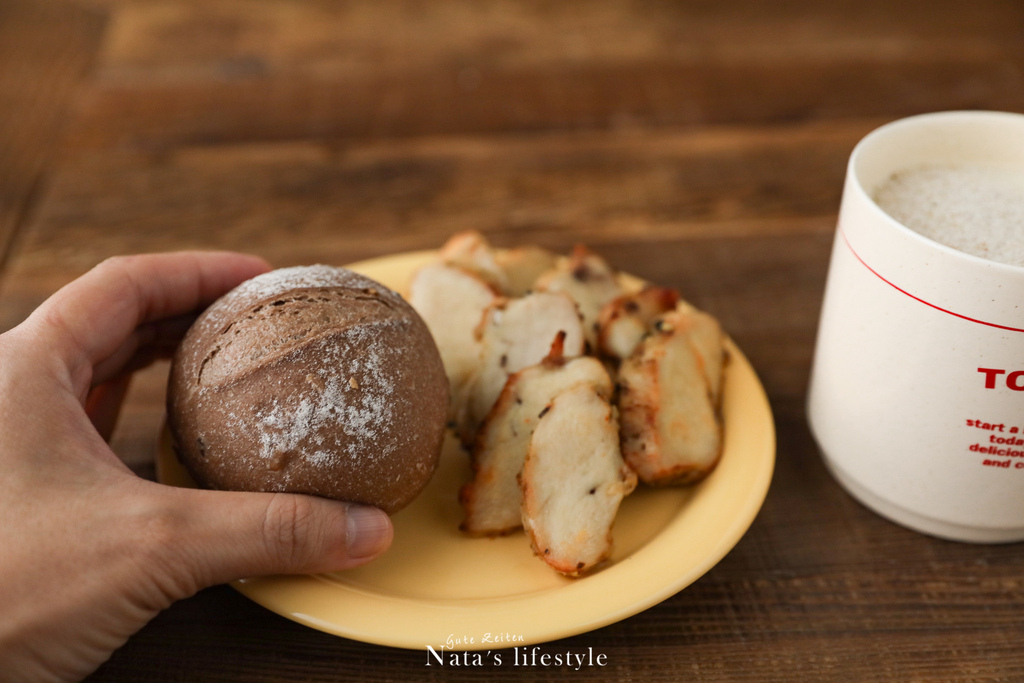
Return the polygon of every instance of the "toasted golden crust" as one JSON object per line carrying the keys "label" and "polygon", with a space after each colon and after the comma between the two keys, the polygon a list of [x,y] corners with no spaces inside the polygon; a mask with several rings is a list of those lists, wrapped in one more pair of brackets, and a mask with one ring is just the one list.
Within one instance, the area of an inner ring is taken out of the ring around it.
{"label": "toasted golden crust", "polygon": [[713,317],[691,309],[677,309],[658,318],[654,324],[654,330],[620,366],[618,375],[622,452],[626,460],[646,484],[692,484],[705,477],[716,465],[722,449],[722,431],[718,408],[718,400],[724,356],[721,330]]}
{"label": "toasted golden crust", "polygon": [[568,259],[560,259],[552,269],[538,277],[534,287],[538,291],[565,292],[575,301],[582,317],[586,339],[591,349],[596,348],[597,338],[596,326],[601,308],[609,302],[623,293],[623,289],[614,270],[605,260],[582,245],[577,245]]}
{"label": "toasted golden crust", "polygon": [[535,553],[556,570],[569,576],[578,576],[596,567],[610,556],[612,548],[612,527],[620,502],[637,486],[636,474],[624,463],[620,453],[618,427],[613,408],[594,386],[581,384],[560,393],[548,406],[532,435],[520,479],[523,494],[522,519]]}
{"label": "toasted golden crust", "polygon": [[722,383],[724,375],[724,369],[728,359],[724,344],[724,334],[717,319],[706,313],[690,309],[684,313],[680,311],[667,321],[670,325],[675,318],[687,333],[701,361],[704,375],[708,382],[712,402],[717,414],[720,408]]}
{"label": "toasted golden crust", "polygon": [[465,514],[461,529],[473,535],[501,535],[520,528],[522,495],[517,479],[525,460],[532,434],[540,419],[540,415],[556,396],[573,387],[583,384],[593,387],[606,401],[612,392],[612,383],[603,366],[595,358],[581,357],[569,360],[561,356],[560,344],[556,344],[547,358],[540,364],[526,368],[512,375],[478,433],[472,456],[474,478],[460,490],[460,498]]}
{"label": "toasted golden crust", "polygon": [[454,265],[473,272],[494,287],[497,292],[506,293],[507,289],[507,279],[504,271],[497,263],[497,250],[493,248],[484,235],[477,231],[470,230],[457,233],[451,236],[442,247],[438,255],[441,262],[450,265]]}
{"label": "toasted golden crust", "polygon": [[507,249],[494,248],[484,235],[477,231],[470,230],[454,234],[446,242],[438,253],[440,263],[457,266],[475,273],[502,294],[511,297],[524,296],[532,290],[538,277],[555,267],[558,259],[556,254],[538,246],[526,246]]}
{"label": "toasted golden crust", "polygon": [[642,339],[650,330],[651,325],[656,317],[676,308],[679,298],[679,293],[673,289],[649,285],[638,292],[624,294],[607,303],[601,308],[597,321],[597,350],[604,357],[619,361],[630,356]]}

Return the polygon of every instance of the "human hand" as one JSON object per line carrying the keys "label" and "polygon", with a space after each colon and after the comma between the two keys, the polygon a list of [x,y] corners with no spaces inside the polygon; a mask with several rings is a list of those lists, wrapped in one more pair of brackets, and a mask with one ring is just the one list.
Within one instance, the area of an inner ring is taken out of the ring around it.
{"label": "human hand", "polygon": [[0,336],[0,562],[0,681],[77,680],[93,670],[159,611],[206,586],[257,574],[327,572],[357,565],[376,557],[389,546],[393,527],[380,510],[301,495],[204,491],[172,488],[137,478],[106,445],[131,372],[174,349],[196,313],[235,285],[269,268],[258,258],[226,253],[178,253],[114,258],[105,262],[53,295],[22,324]]}

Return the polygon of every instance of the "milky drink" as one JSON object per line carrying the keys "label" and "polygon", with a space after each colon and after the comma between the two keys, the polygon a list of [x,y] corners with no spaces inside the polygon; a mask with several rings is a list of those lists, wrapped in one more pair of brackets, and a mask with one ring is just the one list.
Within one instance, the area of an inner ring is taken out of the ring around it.
{"label": "milky drink", "polygon": [[997,262],[1024,267],[1024,168],[993,165],[957,164],[953,165],[925,165],[893,173],[874,193],[874,199],[885,212],[904,225],[932,240],[966,253]]}

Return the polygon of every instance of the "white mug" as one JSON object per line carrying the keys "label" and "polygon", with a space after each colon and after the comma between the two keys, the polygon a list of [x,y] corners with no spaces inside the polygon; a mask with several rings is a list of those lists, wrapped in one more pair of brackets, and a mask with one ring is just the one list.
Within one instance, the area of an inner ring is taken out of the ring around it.
{"label": "white mug", "polygon": [[997,263],[951,249],[914,232],[886,214],[872,199],[873,192],[894,173],[923,165],[992,164],[1024,166],[1024,115],[993,112],[945,112],[908,118],[885,125],[860,141],[850,157],[828,277],[809,389],[808,418],[829,469],[844,488],[871,509],[904,526],[939,537],[969,542],[1006,542],[1024,540],[1024,268]]}

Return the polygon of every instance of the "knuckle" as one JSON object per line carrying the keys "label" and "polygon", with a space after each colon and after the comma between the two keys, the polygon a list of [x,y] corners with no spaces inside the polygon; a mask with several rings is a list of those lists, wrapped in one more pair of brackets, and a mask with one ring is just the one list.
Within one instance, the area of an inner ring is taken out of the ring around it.
{"label": "knuckle", "polygon": [[269,551],[274,555],[274,559],[285,568],[298,569],[308,565],[312,560],[317,545],[315,541],[317,528],[313,501],[305,496],[285,494],[274,494],[267,506],[263,524],[263,532]]}
{"label": "knuckle", "polygon": [[145,271],[149,256],[145,254],[128,254],[126,255],[117,255],[108,257],[95,266],[93,273],[107,280],[121,283],[124,287],[138,290],[137,280],[139,274]]}
{"label": "knuckle", "polygon": [[117,255],[108,257],[99,263],[93,270],[96,274],[101,276],[105,279],[120,283],[126,288],[137,289],[136,279],[138,272],[144,270],[146,255],[132,254],[130,255]]}
{"label": "knuckle", "polygon": [[134,511],[135,532],[132,536],[132,555],[143,576],[148,577],[148,584],[154,592],[149,601],[158,606],[194,594],[199,587],[195,577],[194,559],[188,551],[188,536],[187,523],[180,514],[168,506],[150,502],[137,505]]}
{"label": "knuckle", "polygon": [[106,258],[97,264],[95,270],[125,270],[129,268],[133,262],[140,257],[136,255],[115,255]]}
{"label": "knuckle", "polygon": [[143,556],[157,563],[163,563],[169,554],[174,553],[176,548],[180,548],[181,544],[183,522],[175,514],[161,506],[150,505],[139,511],[136,516],[138,538],[138,546]]}

